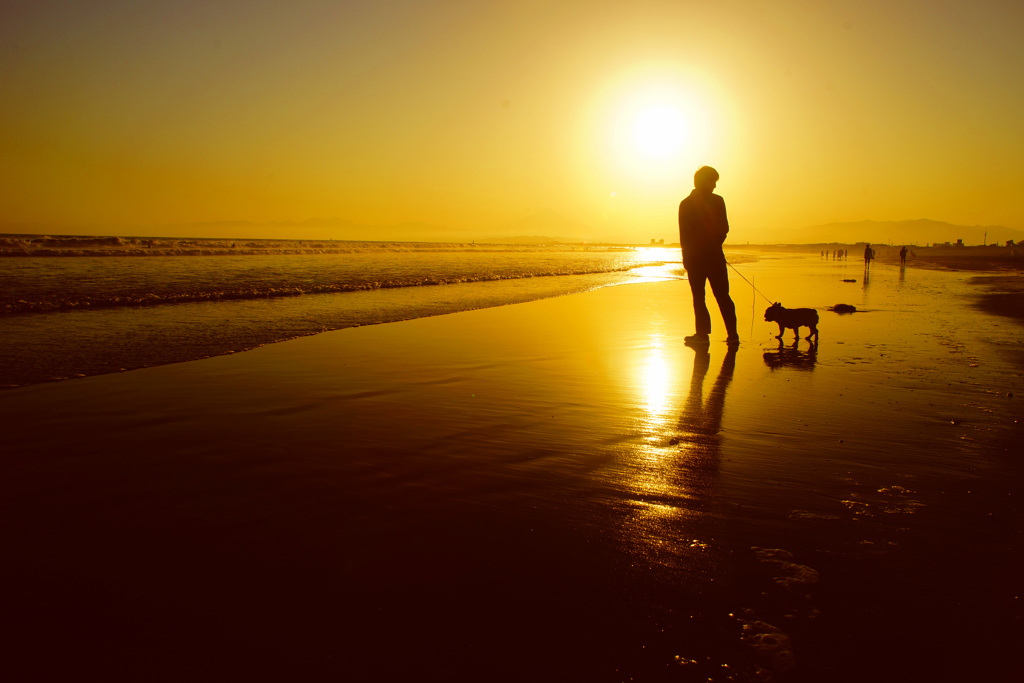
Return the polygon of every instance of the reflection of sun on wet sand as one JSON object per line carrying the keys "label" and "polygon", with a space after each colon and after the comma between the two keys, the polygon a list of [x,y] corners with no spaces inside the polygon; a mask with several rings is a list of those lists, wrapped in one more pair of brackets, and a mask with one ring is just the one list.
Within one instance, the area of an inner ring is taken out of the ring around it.
{"label": "reflection of sun on wet sand", "polygon": [[[681,414],[674,429],[668,415],[659,421],[655,438],[636,452],[636,463],[631,469],[632,474],[624,483],[636,507],[635,514],[625,522],[624,535],[634,541],[652,557],[660,554],[674,562],[680,549],[707,550],[708,541],[699,537],[708,531],[701,519],[714,493],[719,457],[719,433],[726,390],[734,367],[736,348],[727,349],[719,376],[705,398],[704,383],[711,361],[707,348],[687,349],[682,353],[693,353],[693,364]],[[660,552],[667,547],[672,549],[666,554]],[[671,434],[666,442],[665,433]]]}
{"label": "reflection of sun on wet sand", "polygon": [[[978,290],[960,273],[909,270],[901,283],[896,267],[873,263],[870,288],[852,291],[842,279],[864,265],[795,258],[739,265],[773,298],[820,311],[821,344],[781,348],[750,288],[733,287],[742,339],[737,350],[714,338],[706,352],[682,345],[693,326],[687,284],[678,280],[612,287],[580,295],[317,335],[232,356],[0,392],[6,430],[0,485],[4,540],[0,576],[14,590],[4,610],[13,624],[7,668],[41,677],[94,674],[108,680],[182,679],[199,671],[227,677],[490,680],[706,680],[727,671],[739,681],[768,674],[826,681],[1016,680],[1021,618],[1019,468],[1021,368],[1003,351],[1019,344],[1020,327],[963,305]],[[842,316],[826,310],[841,300],[870,313]]]}
{"label": "reflection of sun on wet sand", "polygon": [[683,492],[692,492],[689,497],[698,503],[702,498],[707,499],[712,492],[718,466],[721,422],[725,404],[725,394],[732,376],[735,365],[736,348],[730,345],[725,352],[721,368],[705,398],[704,383],[711,361],[710,353],[706,349],[700,348],[694,350],[694,359],[689,390],[678,425],[676,435],[672,437],[669,443],[678,447],[681,457],[680,462],[684,483],[680,488]]}

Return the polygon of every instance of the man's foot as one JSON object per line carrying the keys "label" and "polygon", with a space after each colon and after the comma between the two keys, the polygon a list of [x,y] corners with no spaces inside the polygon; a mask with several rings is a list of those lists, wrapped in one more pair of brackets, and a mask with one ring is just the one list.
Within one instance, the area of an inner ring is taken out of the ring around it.
{"label": "man's foot", "polygon": [[692,346],[705,346],[709,345],[709,335],[697,333],[689,336],[684,337],[684,344]]}
{"label": "man's foot", "polygon": [[737,333],[732,333],[728,335],[726,340],[727,344],[732,345],[737,345],[741,342]]}

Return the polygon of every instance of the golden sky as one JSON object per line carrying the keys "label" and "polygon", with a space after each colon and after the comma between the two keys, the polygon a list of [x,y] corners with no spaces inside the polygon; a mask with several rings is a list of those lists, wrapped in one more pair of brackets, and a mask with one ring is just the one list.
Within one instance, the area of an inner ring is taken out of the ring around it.
{"label": "golden sky", "polygon": [[244,220],[264,222],[334,217],[374,226],[419,221],[484,234],[505,234],[505,227],[539,211],[555,211],[606,239],[646,241],[651,235],[674,239],[677,202],[691,190],[693,172],[701,163],[718,167],[735,240],[770,241],[773,230],[839,221],[927,218],[965,224],[998,224],[1024,229],[1024,87],[1024,3],[981,0],[559,1],[377,0],[373,2],[213,0],[148,3],[108,0],[79,3],[42,1],[5,3],[0,11],[0,223],[114,226]]}

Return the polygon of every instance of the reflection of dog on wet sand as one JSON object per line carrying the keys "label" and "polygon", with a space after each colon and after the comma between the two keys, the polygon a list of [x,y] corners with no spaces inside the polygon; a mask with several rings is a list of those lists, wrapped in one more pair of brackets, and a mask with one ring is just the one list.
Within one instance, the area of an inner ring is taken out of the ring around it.
{"label": "reflection of dog on wet sand", "polygon": [[776,337],[781,340],[786,329],[793,329],[797,339],[799,338],[799,327],[808,327],[811,333],[805,338],[810,341],[813,337],[816,343],[818,339],[818,333],[817,326],[819,319],[817,311],[807,308],[787,309],[777,302],[765,310],[764,320],[777,323],[779,327],[779,333]]}
{"label": "reflection of dog on wet sand", "polygon": [[773,370],[784,368],[790,368],[798,370],[814,370],[817,360],[817,344],[812,342],[805,352],[797,347],[798,339],[790,346],[785,346],[780,339],[778,349],[764,352],[763,357],[765,364]]}

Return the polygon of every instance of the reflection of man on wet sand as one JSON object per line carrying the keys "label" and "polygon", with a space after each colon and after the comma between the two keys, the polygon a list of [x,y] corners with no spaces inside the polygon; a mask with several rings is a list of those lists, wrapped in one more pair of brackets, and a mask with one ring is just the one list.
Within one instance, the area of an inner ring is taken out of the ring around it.
{"label": "reflection of man on wet sand", "polygon": [[682,474],[681,489],[697,503],[710,496],[718,475],[720,433],[726,390],[732,378],[735,365],[736,347],[729,346],[718,375],[705,400],[703,389],[704,380],[710,365],[710,355],[706,349],[701,348],[695,349],[694,363],[688,396],[679,421],[677,435],[670,440],[670,444],[680,446]]}

